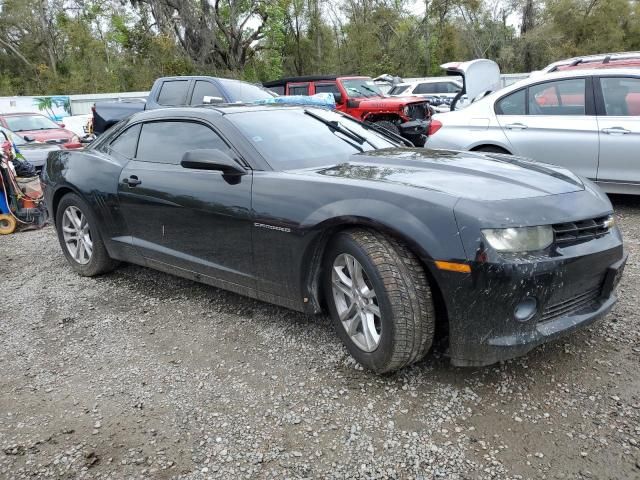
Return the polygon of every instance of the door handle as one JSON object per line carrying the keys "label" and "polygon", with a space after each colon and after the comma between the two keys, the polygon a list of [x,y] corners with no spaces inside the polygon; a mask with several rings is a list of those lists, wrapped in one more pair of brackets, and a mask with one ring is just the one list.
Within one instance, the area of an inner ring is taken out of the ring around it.
{"label": "door handle", "polygon": [[631,133],[631,131],[626,129],[622,127],[612,127],[610,128],[606,128],[602,129],[602,132],[607,134],[614,135],[622,135]]}
{"label": "door handle", "polygon": [[142,183],[142,181],[138,179],[138,177],[134,175],[133,175],[128,178],[123,179],[123,183],[127,184],[130,187],[134,187]]}
{"label": "door handle", "polygon": [[521,123],[513,123],[511,124],[504,125],[506,126],[504,127],[510,130],[524,130],[528,128],[528,126]]}

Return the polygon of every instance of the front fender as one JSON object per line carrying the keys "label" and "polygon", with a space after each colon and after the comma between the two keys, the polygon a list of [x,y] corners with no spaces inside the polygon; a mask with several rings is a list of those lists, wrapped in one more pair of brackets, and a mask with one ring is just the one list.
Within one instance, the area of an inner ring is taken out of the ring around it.
{"label": "front fender", "polygon": [[313,212],[302,221],[300,226],[304,230],[313,230],[320,232],[342,225],[361,225],[379,229],[393,234],[408,244],[411,249],[425,262],[429,263],[435,259],[460,260],[466,259],[452,209],[437,205],[431,205],[417,216],[417,212],[380,200],[363,198],[336,201],[325,205]]}

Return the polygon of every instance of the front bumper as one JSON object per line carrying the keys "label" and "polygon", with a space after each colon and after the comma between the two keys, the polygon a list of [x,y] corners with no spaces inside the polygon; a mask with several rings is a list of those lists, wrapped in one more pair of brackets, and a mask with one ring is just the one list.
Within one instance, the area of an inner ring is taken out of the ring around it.
{"label": "front bumper", "polygon": [[429,122],[425,120],[421,120],[417,119],[406,122],[399,125],[400,134],[405,138],[412,142],[417,147],[422,147],[425,145],[427,138],[426,134],[429,124]]}
{"label": "front bumper", "polygon": [[[458,366],[483,366],[523,355],[539,345],[562,336],[590,324],[607,314],[616,302],[615,289],[621,277],[627,257],[621,243],[605,250],[580,256],[568,256],[523,263],[485,264],[477,263],[472,266],[472,273],[439,272],[439,284],[442,289],[449,319],[450,356],[452,364]],[[537,303],[536,313],[525,321],[515,319],[515,310],[522,301],[529,298],[535,298]]]}

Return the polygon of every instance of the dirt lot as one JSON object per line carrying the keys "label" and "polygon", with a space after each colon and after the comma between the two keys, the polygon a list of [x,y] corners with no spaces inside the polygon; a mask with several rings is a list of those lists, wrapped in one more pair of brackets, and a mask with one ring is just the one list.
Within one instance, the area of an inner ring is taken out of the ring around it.
{"label": "dirt lot", "polygon": [[98,279],[80,278],[66,265],[52,228],[0,237],[0,478],[305,478],[550,478],[628,479],[640,477],[640,199],[616,198],[615,203],[631,256],[615,310],[605,320],[558,343],[543,346],[524,358],[483,369],[453,369],[441,355],[430,355],[425,362],[391,376],[379,377],[361,370],[341,346],[327,318],[314,318],[149,270],[128,265]]}

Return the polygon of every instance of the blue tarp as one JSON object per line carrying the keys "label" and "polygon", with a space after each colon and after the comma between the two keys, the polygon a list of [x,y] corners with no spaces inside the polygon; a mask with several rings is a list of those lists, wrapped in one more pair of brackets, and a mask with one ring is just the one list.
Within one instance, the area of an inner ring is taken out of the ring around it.
{"label": "blue tarp", "polygon": [[334,96],[330,93],[319,93],[312,96],[295,95],[289,96],[280,96],[269,99],[255,101],[256,104],[278,104],[301,105],[305,105],[316,106],[335,109],[336,105]]}

